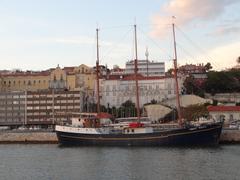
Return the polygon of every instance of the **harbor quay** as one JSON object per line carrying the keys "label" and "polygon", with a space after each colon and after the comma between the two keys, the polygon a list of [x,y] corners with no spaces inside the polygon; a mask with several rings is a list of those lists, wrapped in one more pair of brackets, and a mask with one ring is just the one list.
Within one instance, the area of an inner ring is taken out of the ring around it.
{"label": "harbor quay", "polygon": [[51,131],[29,131],[25,130],[23,131],[1,131],[0,134],[0,144],[19,144],[23,143],[38,144],[54,144],[58,143],[57,137],[55,132]]}
{"label": "harbor quay", "polygon": [[[58,140],[55,132],[53,131],[34,131],[28,130],[20,131],[7,130],[9,131],[0,131],[0,144],[19,144],[23,143],[28,144],[57,144],[58,142]],[[220,140],[221,145],[222,144],[235,143],[240,143],[240,130],[230,129],[224,129],[222,132]]]}
{"label": "harbor quay", "polygon": [[236,129],[223,129],[222,133],[221,134],[220,143],[240,143],[240,130]]}

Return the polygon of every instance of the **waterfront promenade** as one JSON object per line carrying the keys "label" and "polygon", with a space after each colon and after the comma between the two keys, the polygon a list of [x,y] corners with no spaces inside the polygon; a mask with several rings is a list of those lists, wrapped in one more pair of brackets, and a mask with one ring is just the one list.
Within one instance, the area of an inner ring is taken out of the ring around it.
{"label": "waterfront promenade", "polygon": [[[32,143],[41,144],[58,143],[57,136],[56,138],[56,133],[52,131],[45,131],[37,130],[39,131],[29,130],[17,130],[13,131],[7,130],[9,131],[0,131],[0,143],[2,144],[6,144],[11,143],[9,144],[16,143]],[[221,133],[220,143],[240,143],[240,130],[233,130],[225,129],[227,130],[223,130],[222,135]]]}

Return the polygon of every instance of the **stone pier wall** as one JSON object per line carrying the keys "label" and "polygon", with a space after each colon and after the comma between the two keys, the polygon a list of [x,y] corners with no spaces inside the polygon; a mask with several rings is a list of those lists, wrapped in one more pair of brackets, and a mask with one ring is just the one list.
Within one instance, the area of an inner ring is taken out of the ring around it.
{"label": "stone pier wall", "polygon": [[224,129],[222,132],[220,140],[221,143],[240,143],[240,130],[230,130]]}
{"label": "stone pier wall", "polygon": [[58,143],[57,137],[55,132],[0,132],[0,143],[41,143]]}

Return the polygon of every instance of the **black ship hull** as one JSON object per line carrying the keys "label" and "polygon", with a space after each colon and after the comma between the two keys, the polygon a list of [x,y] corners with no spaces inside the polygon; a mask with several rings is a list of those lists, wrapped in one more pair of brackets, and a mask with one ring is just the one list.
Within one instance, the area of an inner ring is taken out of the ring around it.
{"label": "black ship hull", "polygon": [[72,133],[66,132],[56,131],[58,139],[60,144],[65,145],[101,146],[182,146],[187,145],[185,146],[207,145],[216,145],[219,141],[222,128],[222,123],[218,123],[216,124],[207,126],[195,129],[193,128],[184,128],[178,129],[159,132],[148,133],[138,134],[94,134]]}

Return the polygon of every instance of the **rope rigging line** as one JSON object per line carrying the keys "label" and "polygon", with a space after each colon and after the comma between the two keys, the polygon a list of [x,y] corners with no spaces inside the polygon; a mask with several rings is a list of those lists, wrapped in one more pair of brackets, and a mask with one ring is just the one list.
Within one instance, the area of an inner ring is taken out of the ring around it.
{"label": "rope rigging line", "polygon": [[189,41],[193,46],[194,47],[195,47],[197,51],[199,51],[204,55],[206,59],[211,60],[211,64],[212,62],[215,66],[220,67],[218,63],[217,65],[213,60],[213,58],[209,56],[207,52],[201,47],[199,46],[188,37],[186,33],[184,33],[177,25],[176,28],[180,33],[181,31],[181,33],[185,39]]}
{"label": "rope rigging line", "polygon": [[166,53],[166,54],[169,58],[171,61],[173,58],[168,52],[167,54],[167,50],[163,49],[165,48],[160,47],[158,43],[147,35],[146,34],[141,28],[138,28],[141,33],[149,40],[154,44],[164,53]]}
{"label": "rope rigging line", "polygon": [[114,52],[112,51],[115,50],[119,45],[120,47],[120,42],[121,42],[126,39],[126,38],[130,32],[131,30],[130,28],[120,39],[120,41],[119,39],[116,43],[115,42],[113,46],[111,46],[111,48],[106,52],[105,53],[102,57],[102,59],[106,59],[110,54],[110,53]]}

